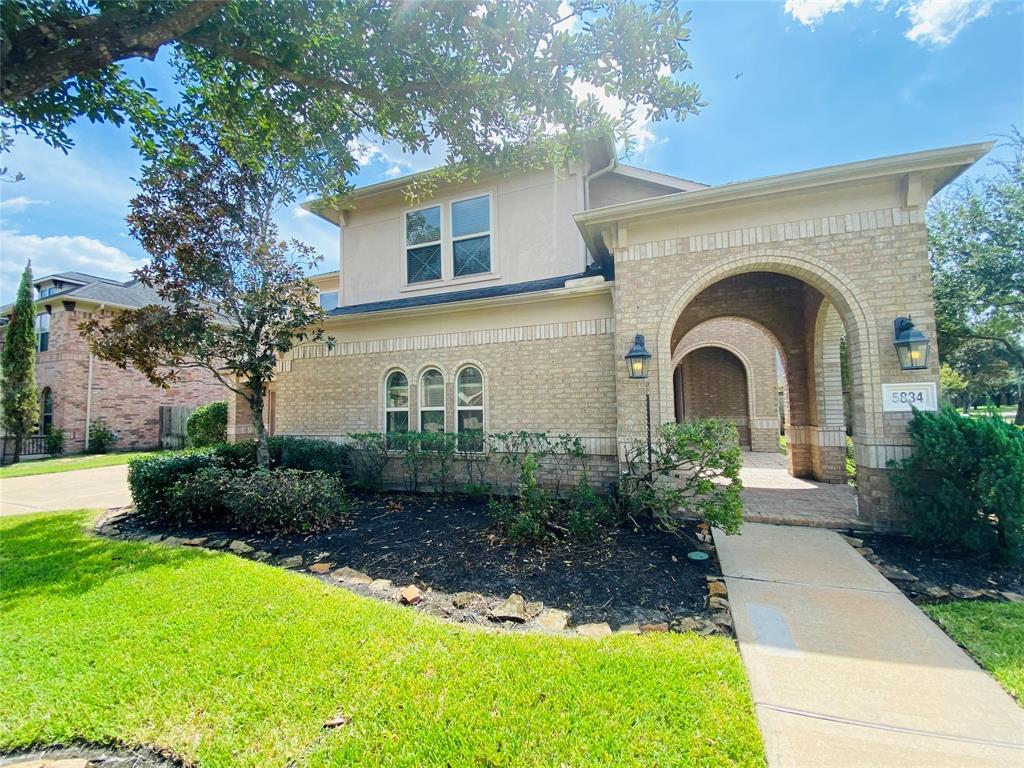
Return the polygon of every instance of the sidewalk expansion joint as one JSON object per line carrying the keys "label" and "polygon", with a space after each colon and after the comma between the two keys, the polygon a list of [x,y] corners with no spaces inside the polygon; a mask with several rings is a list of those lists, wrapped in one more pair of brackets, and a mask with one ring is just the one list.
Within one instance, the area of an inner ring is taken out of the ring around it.
{"label": "sidewalk expansion joint", "polygon": [[796,586],[817,588],[895,596],[902,596],[902,592],[894,588],[895,591],[889,590],[847,586],[818,584],[795,581],[779,580],[747,576],[735,576],[727,574],[723,574],[723,578],[770,584]]}

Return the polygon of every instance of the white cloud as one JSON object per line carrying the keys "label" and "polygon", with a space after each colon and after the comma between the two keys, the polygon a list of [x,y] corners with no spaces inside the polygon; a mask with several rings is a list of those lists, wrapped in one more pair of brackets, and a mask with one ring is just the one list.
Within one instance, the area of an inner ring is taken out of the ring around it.
{"label": "white cloud", "polygon": [[573,15],[573,10],[571,5],[564,0],[561,1],[557,10],[557,15],[560,20],[554,26],[555,31],[573,31],[581,22],[579,15]]}
{"label": "white cloud", "polygon": [[829,14],[841,11],[847,6],[860,4],[861,0],[786,0],[784,11],[804,25],[812,26]]}
{"label": "white cloud", "polygon": [[[584,81],[577,81],[572,84],[572,92],[578,103],[582,102],[592,95],[597,101],[601,109],[608,115],[615,118],[621,117],[626,107],[626,102],[615,96],[608,95],[603,88]],[[630,133],[635,143],[634,149],[637,154],[641,154],[658,140],[650,124],[650,110],[644,102],[639,101],[635,103],[632,115],[633,123],[630,129]]]}
{"label": "white cloud", "polygon": [[47,201],[34,199],[24,195],[14,197],[0,200],[0,209],[5,214],[15,214],[20,213],[32,205],[47,205]]}
{"label": "white cloud", "polygon": [[988,14],[992,4],[992,0],[914,0],[900,10],[909,16],[911,27],[904,35],[911,41],[944,45],[950,43],[968,24]]}
{"label": "white cloud", "polygon": [[399,176],[403,173],[403,168],[397,164],[393,165],[385,171],[385,175],[390,178],[393,178]]}
{"label": "white cloud", "polygon": [[[994,0],[905,0],[901,2],[890,2],[886,0],[877,0],[874,4],[880,11],[894,8],[897,16],[907,16],[911,25],[903,34],[908,40],[924,44],[947,45],[968,25],[989,13]],[[859,5],[863,0],[786,0],[785,12],[804,25],[812,27],[830,14],[841,12],[848,7]]]}
{"label": "white cloud", "polygon": [[123,251],[90,237],[61,235],[51,236],[26,235],[14,230],[0,230],[0,269],[5,295],[13,293],[26,262],[31,258],[34,276],[39,276],[62,271],[80,271],[99,276],[122,280],[130,279],[132,271],[139,268],[145,263],[144,259],[131,257]]}
{"label": "white cloud", "polygon": [[389,166],[385,172],[385,176],[392,177],[399,176],[412,170],[412,165],[407,161],[399,157],[395,157],[391,152],[382,145],[374,141],[360,140],[353,139],[348,142],[347,146],[353,157],[362,168],[378,162]]}
{"label": "white cloud", "polygon": [[293,207],[292,212],[292,216],[297,219],[307,217],[312,215],[310,211],[297,204]]}

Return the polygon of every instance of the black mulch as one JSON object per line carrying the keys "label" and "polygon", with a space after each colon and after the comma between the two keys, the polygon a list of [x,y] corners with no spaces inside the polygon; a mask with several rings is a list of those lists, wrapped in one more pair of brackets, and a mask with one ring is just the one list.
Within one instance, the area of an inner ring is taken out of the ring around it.
{"label": "black mulch", "polygon": [[600,530],[590,541],[516,546],[494,528],[485,500],[472,498],[443,498],[405,494],[357,497],[356,511],[342,527],[321,533],[271,537],[209,528],[170,529],[148,524],[138,515],[117,524],[124,534],[164,533],[185,538],[196,536],[241,539],[279,559],[300,554],[306,566],[323,559],[362,571],[374,578],[390,579],[399,586],[411,583],[449,593],[472,591],[491,597],[505,597],[516,591],[528,600],[571,611],[573,624],[607,621],[613,626],[634,622],[660,621],[686,615],[710,616],[705,607],[707,575],[720,575],[713,551],[707,561],[688,560],[693,545],[669,533],[653,530],[638,532],[632,527]]}
{"label": "black mulch", "polygon": [[77,758],[86,760],[89,768],[172,768],[183,764],[179,761],[162,755],[148,748],[140,747],[131,749],[114,747],[107,748],[86,744],[78,744],[69,746],[51,746],[0,754],[0,766],[12,765],[32,760],[57,761]]}
{"label": "black mulch", "polygon": [[973,590],[994,590],[1024,594],[1024,564],[1008,565],[1002,564],[985,554],[954,546],[924,547],[910,537],[892,534],[856,533],[858,537],[863,539],[866,547],[870,547],[883,563],[903,568],[918,578],[918,582],[895,582],[903,591],[915,596],[927,585],[934,585],[948,589],[955,583]]}

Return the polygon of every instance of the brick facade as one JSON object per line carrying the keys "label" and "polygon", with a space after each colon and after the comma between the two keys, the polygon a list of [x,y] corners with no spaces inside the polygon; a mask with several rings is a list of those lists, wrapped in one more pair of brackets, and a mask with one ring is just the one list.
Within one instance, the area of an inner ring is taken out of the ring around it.
{"label": "brick facade", "polygon": [[[181,380],[165,390],[151,385],[140,372],[130,368],[122,371],[112,364],[94,358],[92,362],[92,397],[90,417],[94,420],[102,417],[120,437],[116,445],[119,450],[157,447],[159,435],[158,410],[160,405],[193,406],[225,398],[225,388],[209,373],[193,370],[183,372]],[[90,356],[87,344],[77,331],[78,324],[93,317],[93,313],[80,310],[70,311],[53,308],[48,350],[36,354],[36,380],[41,393],[46,386],[51,389],[53,400],[53,425],[64,431],[66,452],[82,451],[85,444]],[[112,314],[104,310],[99,316],[108,317]]]}

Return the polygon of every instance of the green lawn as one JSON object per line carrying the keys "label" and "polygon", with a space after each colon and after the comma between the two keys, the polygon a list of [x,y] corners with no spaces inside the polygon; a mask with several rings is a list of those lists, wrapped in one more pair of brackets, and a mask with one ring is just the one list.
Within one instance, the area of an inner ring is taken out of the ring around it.
{"label": "green lawn", "polygon": [[131,459],[140,456],[147,455],[153,452],[145,451],[136,451],[102,454],[78,454],[51,458],[26,461],[0,468],[0,479],[37,475],[125,464]]}
{"label": "green lawn", "polygon": [[[98,539],[83,530],[95,511],[0,518],[0,750],[79,739],[100,743],[153,744],[203,766],[511,766],[762,766],[765,762],[746,680],[736,646],[728,639],[678,635],[617,636],[604,641],[531,635],[504,635],[452,626],[403,608],[360,597],[305,576],[219,553]],[[335,730],[322,730],[321,724],[338,713],[352,721]]]}
{"label": "green lawn", "polygon": [[973,601],[926,605],[924,609],[943,629],[959,643],[1009,691],[1024,705],[1024,604]]}

